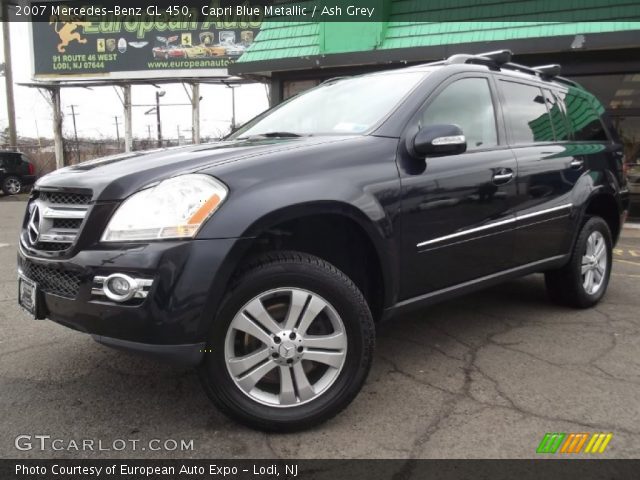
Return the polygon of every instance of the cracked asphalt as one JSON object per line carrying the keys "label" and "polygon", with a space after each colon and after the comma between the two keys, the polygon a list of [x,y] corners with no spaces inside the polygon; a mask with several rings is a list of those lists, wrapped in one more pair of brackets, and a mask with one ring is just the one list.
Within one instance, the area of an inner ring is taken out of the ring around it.
{"label": "cracked asphalt", "polygon": [[[626,229],[617,248],[612,279],[605,300],[592,310],[573,310],[556,306],[547,301],[542,275],[535,275],[439,305],[380,327],[372,372],[362,392],[347,410],[324,425],[303,433],[269,435],[244,428],[225,418],[208,401],[193,372],[99,346],[91,338],[48,321],[33,321],[17,306],[15,256],[18,232],[25,205],[24,199],[0,198],[0,445],[0,457],[7,458],[399,458],[532,458],[545,432],[612,432],[613,438],[602,458],[639,458],[640,449],[640,229]],[[45,435],[65,440],[94,439],[109,448],[115,439],[139,439],[143,446],[150,439],[194,440],[192,451],[109,450],[97,451],[18,451],[13,443],[20,434]]]}

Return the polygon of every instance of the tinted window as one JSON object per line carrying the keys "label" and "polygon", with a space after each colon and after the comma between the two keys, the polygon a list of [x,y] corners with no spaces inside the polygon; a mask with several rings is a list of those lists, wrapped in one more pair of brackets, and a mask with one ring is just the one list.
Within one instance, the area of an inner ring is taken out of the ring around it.
{"label": "tinted window", "polygon": [[545,98],[555,134],[555,139],[558,141],[566,141],[571,139],[569,132],[568,124],[563,109],[560,105],[560,103],[556,97],[548,90],[544,90]]}
{"label": "tinted window", "polygon": [[500,81],[505,102],[504,107],[511,143],[516,144],[554,141],[554,133],[551,121],[542,92],[538,87],[506,81]]}
{"label": "tinted window", "polygon": [[3,159],[0,163],[1,163],[3,167],[9,171],[15,171],[17,167],[18,163],[19,160],[17,155],[15,154],[10,153],[2,156],[2,160]]}
{"label": "tinted window", "polygon": [[425,110],[421,117],[421,127],[429,125],[444,124],[454,124],[460,127],[466,137],[469,150],[488,147],[497,145],[497,135],[494,109],[488,80],[484,78],[466,78],[454,82],[445,88]]}
{"label": "tinted window", "polygon": [[607,141],[608,139],[602,123],[599,116],[605,111],[600,103],[593,97],[573,87],[571,87],[567,93],[560,92],[559,97],[564,103],[570,129],[574,140],[579,141]]}

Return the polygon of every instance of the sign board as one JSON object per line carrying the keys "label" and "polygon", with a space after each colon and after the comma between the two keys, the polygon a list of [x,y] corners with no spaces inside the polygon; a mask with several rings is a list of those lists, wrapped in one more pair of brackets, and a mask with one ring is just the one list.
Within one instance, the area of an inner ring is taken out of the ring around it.
{"label": "sign board", "polygon": [[192,21],[177,19],[168,21],[150,20],[143,16],[119,16],[114,21],[88,17],[78,20],[67,17],[52,16],[49,21],[35,21],[31,23],[32,37],[33,79],[40,80],[116,79],[138,79],[180,77],[228,77],[227,68],[251,45],[260,28],[261,19],[253,20],[245,18],[235,22],[210,20],[202,21]]}

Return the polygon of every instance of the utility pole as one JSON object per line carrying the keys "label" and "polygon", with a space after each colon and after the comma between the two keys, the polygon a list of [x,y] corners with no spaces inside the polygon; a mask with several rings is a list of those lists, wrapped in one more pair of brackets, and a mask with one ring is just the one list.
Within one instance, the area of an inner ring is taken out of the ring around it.
{"label": "utility pole", "polygon": [[157,132],[157,136],[158,148],[162,148],[162,142],[163,144],[162,137],[161,119],[160,108],[160,97],[164,96],[166,92],[164,90],[156,91],[156,110]]}
{"label": "utility pole", "polygon": [[118,116],[115,116],[115,121],[117,140],[117,145],[119,149],[120,147],[120,142],[119,125],[119,121]]}
{"label": "utility pole", "polygon": [[3,0],[1,7],[4,51],[5,69],[4,73],[5,79],[8,124],[9,130],[9,142],[11,148],[17,149],[17,138],[15,112],[12,69],[10,35],[9,8],[8,3]]}
{"label": "utility pole", "polygon": [[76,116],[75,107],[78,105],[70,105],[72,115],[73,119],[74,135],[76,150],[76,154],[77,162],[80,162],[80,154],[78,138],[77,132],[76,121]]}
{"label": "utility pole", "polygon": [[148,131],[148,138],[150,141],[152,137],[151,136],[151,125],[149,124],[147,125]]}

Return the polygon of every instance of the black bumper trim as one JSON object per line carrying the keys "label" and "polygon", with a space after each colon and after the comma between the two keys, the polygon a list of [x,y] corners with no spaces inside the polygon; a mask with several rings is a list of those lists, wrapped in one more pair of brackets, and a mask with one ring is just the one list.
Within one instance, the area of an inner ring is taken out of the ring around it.
{"label": "black bumper trim", "polygon": [[201,362],[204,354],[205,343],[169,345],[146,344],[97,335],[92,335],[93,339],[99,343],[112,348],[128,351],[167,361],[174,364],[188,366],[196,366]]}

